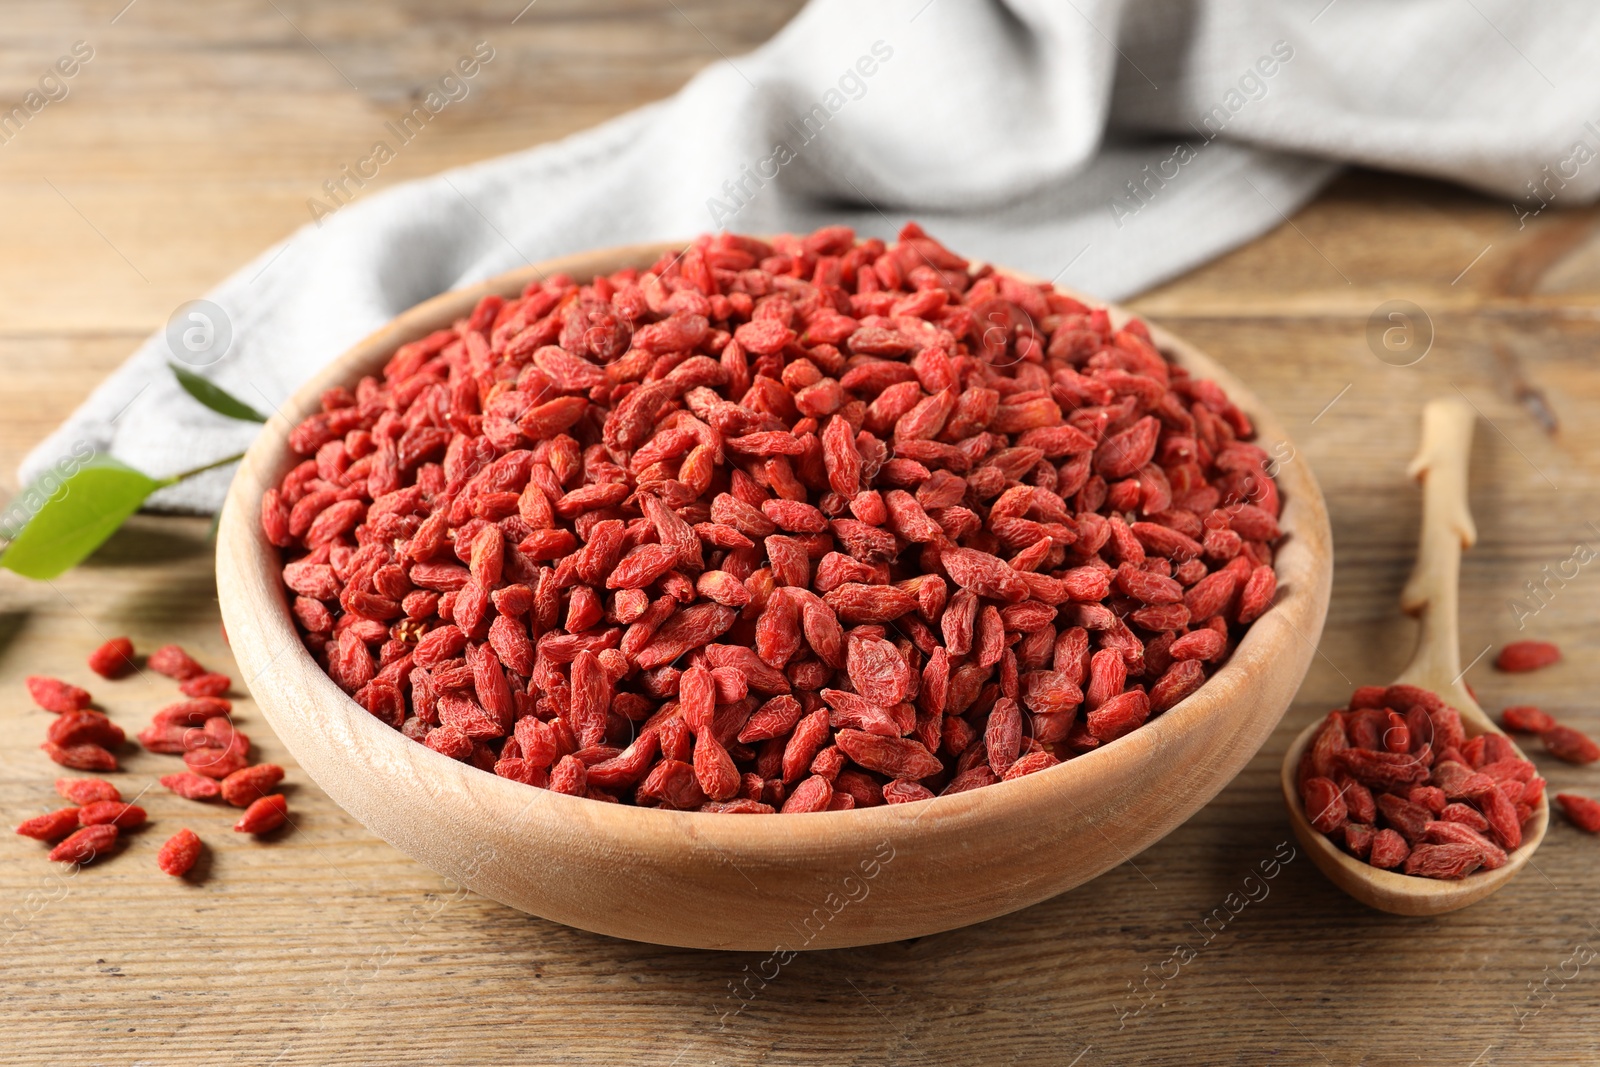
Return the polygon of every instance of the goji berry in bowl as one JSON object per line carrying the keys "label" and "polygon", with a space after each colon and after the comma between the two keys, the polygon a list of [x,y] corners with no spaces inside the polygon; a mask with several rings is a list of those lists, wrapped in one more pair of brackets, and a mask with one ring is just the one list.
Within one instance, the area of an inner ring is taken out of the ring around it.
{"label": "goji berry in bowl", "polygon": [[664,944],[722,949],[825,948],[889,941],[950,929],[1019,909],[1089,880],[1157,841],[1214,796],[1264,743],[1302,681],[1326,613],[1332,565],[1327,515],[1315,479],[1280,424],[1248,390],[1190,344],[1115,307],[955,255],[912,225],[892,245],[833,226],[803,238],[719,238],[597,251],[537,265],[420,304],[353,348],[283,406],[245,457],[223,510],[218,553],[219,594],[233,650],[266,717],[308,774],[367,827],[432,868],[510,906],[590,931]]}

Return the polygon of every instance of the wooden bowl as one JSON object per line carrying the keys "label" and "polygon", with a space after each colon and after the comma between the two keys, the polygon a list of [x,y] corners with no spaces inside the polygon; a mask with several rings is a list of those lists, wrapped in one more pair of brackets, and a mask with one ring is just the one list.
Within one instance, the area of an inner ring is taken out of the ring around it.
{"label": "wooden bowl", "polygon": [[[534,277],[563,271],[579,279],[655,261],[668,244],[597,251],[541,264],[423,302],[358,344],[285,403],[246,454],[227,498],[219,530],[218,589],[227,632],[244,678],[271,726],[312,780],[369,829],[427,866],[497,901],[568,926],[646,942],[713,949],[794,951],[887,942],[952,929],[1021,909],[1080,884],[1131,858],[1183,822],[1225,786],[1268,738],[1295,693],[1310,662],[1326,613],[1332,569],[1330,532],[1322,495],[1305,460],[1290,458],[1277,473],[1284,500],[1276,605],[1251,626],[1227,663],[1190,698],[1126,737],[1054,768],[995,785],[925,802],[805,815],[732,816],[613,805],[531,788],[436,754],[370,716],[327,677],[300,642],[279,576],[279,556],[257,522],[261,497],[296,461],[285,443],[293,424],[315,410],[322,391],[378,371],[395,347],[463,318],[485,293],[516,294]],[[1185,341],[1152,327],[1158,347],[1200,376],[1216,379],[1255,422],[1263,447],[1293,457],[1285,429],[1242,384]]]}

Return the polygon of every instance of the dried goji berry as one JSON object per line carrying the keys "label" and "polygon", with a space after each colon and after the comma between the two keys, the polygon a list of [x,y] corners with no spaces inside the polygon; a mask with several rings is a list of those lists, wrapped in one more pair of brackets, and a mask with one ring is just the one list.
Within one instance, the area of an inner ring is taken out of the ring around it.
{"label": "dried goji berry", "polygon": [[159,780],[162,785],[170,791],[184,798],[198,800],[212,799],[220,795],[221,787],[217,779],[186,771],[162,776]]}
{"label": "dried goji berry", "polygon": [[20,835],[43,841],[54,841],[71,833],[80,826],[79,808],[64,808],[55,811],[30,818],[18,825],[15,832]]}
{"label": "dried goji berry", "polygon": [[1404,873],[1411,875],[1443,879],[1453,879],[1463,877],[1482,865],[1484,857],[1475,845],[1454,843],[1456,844],[1419,844],[1412,849],[1404,864]]}
{"label": "dried goji berry", "polygon": [[1428,824],[1423,833],[1423,840],[1429,844],[1463,844],[1477,849],[1479,863],[1483,869],[1490,870],[1504,866],[1508,858],[1504,850],[1477,831],[1459,822],[1440,820]]}
{"label": "dried goji berry", "polygon": [[93,744],[109,749],[117,747],[125,741],[125,732],[102,713],[85,710],[63,712],[51,722],[46,735],[49,742],[65,748],[85,744]]}
{"label": "dried goji berry", "polygon": [[554,792],[577,796],[585,796],[588,786],[586,765],[574,755],[567,755],[562,757],[552,770],[548,782],[548,788]]}
{"label": "dried goji berry", "polygon": [[1405,839],[1393,829],[1380,829],[1373,838],[1368,859],[1372,866],[1390,870],[1404,863],[1410,854],[1410,848]]}
{"label": "dried goji berry", "polygon": [[181,682],[179,688],[185,695],[193,698],[208,697],[217,698],[224,697],[230,689],[232,683],[229,676],[216,672],[207,672],[187,678]]}
{"label": "dried goji berry", "polygon": [[238,832],[256,834],[267,833],[283,825],[287,820],[287,801],[283,794],[273,794],[257,799],[247,807],[232,829]]}
{"label": "dried goji berry", "polygon": [[1325,834],[1332,834],[1347,821],[1348,811],[1339,787],[1330,779],[1323,777],[1311,777],[1301,785],[1301,793],[1306,815],[1313,827]]}
{"label": "dried goji berry", "polygon": [[1370,789],[1347,776],[1341,776],[1337,781],[1350,818],[1361,823],[1374,824],[1377,820],[1377,811],[1376,800]]}
{"label": "dried goji berry", "polygon": [[833,795],[832,785],[824,778],[818,775],[813,775],[800,783],[786,798],[780,810],[784,813],[806,813],[826,810]]}
{"label": "dried goji berry", "polygon": [[1414,844],[1421,839],[1426,826],[1435,819],[1427,808],[1391,793],[1383,793],[1376,796],[1376,804],[1383,819],[1391,828],[1396,830],[1410,843]]}
{"label": "dried goji berry", "polygon": [[1425,783],[1429,777],[1431,754],[1376,752],[1358,748],[1351,748],[1337,753],[1335,759],[1340,768],[1365,785],[1377,791],[1381,791]]}
{"label": "dried goji berry", "polygon": [[58,713],[65,713],[88,708],[92,698],[88,691],[53,677],[31,675],[24,679],[30,696],[41,709]]}
{"label": "dried goji berry", "polygon": [[852,636],[846,644],[846,669],[855,690],[868,700],[883,706],[898,704],[910,690],[913,675],[910,666],[893,644],[879,638]]}
{"label": "dried goji berry", "polygon": [[114,801],[99,801],[82,806],[78,812],[80,824],[86,826],[110,823],[121,829],[127,829],[135,827],[146,821],[147,815],[145,809],[137,805]]}
{"label": "dried goji berry", "polygon": [[835,742],[853,761],[861,766],[896,778],[921,779],[938,773],[943,766],[921,743],[908,738],[886,737],[851,729],[841,729],[835,735]]}
{"label": "dried goji berry", "polygon": [[1441,814],[1447,805],[1447,798],[1443,790],[1435,786],[1422,785],[1412,787],[1407,794],[1408,800],[1425,808],[1437,816]]}
{"label": "dried goji berry", "polygon": [[1086,722],[1089,732],[1101,742],[1111,741],[1142,725],[1149,715],[1150,706],[1147,694],[1138,688],[1116,695],[1088,714]]}
{"label": "dried goji berry", "polygon": [[1271,566],[1263,565],[1255,568],[1246,579],[1240,594],[1238,609],[1238,621],[1242,624],[1252,622],[1267,610],[1271,605],[1276,593],[1276,576]]}
{"label": "dried goji berry", "polygon": [[707,797],[714,801],[726,801],[737,793],[740,783],[740,775],[732,759],[726,750],[708,730],[697,737],[694,745],[693,762],[696,778]]}
{"label": "dried goji berry", "polygon": [[1358,858],[1365,859],[1369,858],[1376,831],[1372,826],[1357,822],[1346,822],[1342,828],[1343,839],[1348,851]]}
{"label": "dried goji berry", "polygon": [[118,827],[112,824],[106,823],[82,827],[55,846],[47,856],[51,861],[83,865],[91,862],[97,858],[108,853],[115,844],[119,835]]}
{"label": "dried goji berry", "polygon": [[[147,657],[147,665],[150,669],[178,680],[183,681],[205,673],[205,669],[178,645],[170,644],[159,647]],[[356,503],[354,500],[346,503]]]}
{"label": "dried goji berry", "polygon": [[917,782],[903,779],[893,779],[882,786],[882,796],[885,803],[890,804],[904,803],[930,799],[934,798],[934,793],[926,787]]}
{"label": "dried goji berry", "polygon": [[1149,695],[1152,713],[1157,714],[1170,709],[1194,693],[1205,681],[1204,669],[1197,660],[1185,660],[1174,663],[1151,688]]}
{"label": "dried goji berry", "polygon": [[1021,711],[1014,700],[1003,698],[996,701],[985,732],[985,742],[990,767],[997,776],[1003,776],[1018,757],[1021,748],[1023,736]]}
{"label": "dried goji berry", "polygon": [[1028,753],[1012,763],[1003,776],[1001,780],[1009,781],[1058,765],[1060,761],[1048,751],[1042,750]]}
{"label": "dried goji berry", "polygon": [[1527,733],[1541,734],[1557,725],[1553,717],[1539,708],[1529,705],[1518,705],[1505,708],[1501,714],[1501,723],[1508,730]]}
{"label": "dried goji berry", "polygon": [[231,702],[217,697],[195,697],[168,705],[157,712],[152,719],[152,725],[163,726],[171,724],[186,726],[201,726],[210,718],[228,715],[232,709]]}
{"label": "dried goji berry", "polygon": [[249,765],[247,755],[237,747],[223,748],[204,747],[186,751],[183,755],[184,762],[189,770],[197,774],[221,780]]}
{"label": "dried goji berry", "polygon": [[41,747],[53,762],[71,769],[87,771],[115,771],[120,769],[115,755],[100,745],[92,743],[85,743],[68,746],[63,746],[47,741]]}
{"label": "dried goji berry", "polygon": [[158,851],[157,860],[158,867],[164,872],[174,877],[183,877],[194,867],[202,851],[202,841],[191,829],[183,828],[166,841]]}
{"label": "dried goji berry", "polygon": [[1396,712],[1391,711],[1388,715],[1388,724],[1382,735],[1382,743],[1385,750],[1392,753],[1405,753],[1411,750],[1411,734],[1405,717]]}
{"label": "dried goji berry", "polygon": [[272,764],[258,764],[235,771],[220,781],[219,791],[223,799],[232,806],[247,807],[257,799],[267,795],[284,777],[283,767]]}
{"label": "dried goji berry", "polygon": [[121,794],[115,785],[102,779],[88,778],[58,778],[55,782],[55,791],[78,806],[98,801],[121,800]]}
{"label": "dried goji berry", "polygon": [[1580,764],[1592,763],[1600,759],[1600,745],[1584,734],[1571,728],[1557,725],[1550,728],[1540,734],[1541,741],[1547,750],[1564,761]]}
{"label": "dried goji berry", "polygon": [[199,734],[203,732],[193,728],[177,724],[171,724],[159,726],[153,724],[141,731],[137,736],[138,742],[149,751],[168,754],[181,754],[189,749],[188,738],[191,733]]}
{"label": "dried goji berry", "polygon": [[1461,823],[1481,832],[1488,829],[1488,823],[1476,809],[1467,804],[1458,802],[1447,803],[1439,815],[1442,820]]}
{"label": "dried goji berry", "polygon": [[1503,647],[1495,659],[1495,666],[1500,670],[1510,672],[1525,672],[1539,669],[1554,664],[1561,659],[1560,650],[1555,644],[1548,642],[1525,640],[1510,643]]}
{"label": "dried goji berry", "polygon": [[128,637],[115,637],[108,640],[94,650],[88,657],[88,666],[97,674],[108,679],[120,678],[134,669],[134,646]]}
{"label": "dried goji berry", "polygon": [[1579,828],[1591,833],[1600,833],[1600,801],[1580,795],[1568,793],[1558,793],[1555,798],[1570,821]]}

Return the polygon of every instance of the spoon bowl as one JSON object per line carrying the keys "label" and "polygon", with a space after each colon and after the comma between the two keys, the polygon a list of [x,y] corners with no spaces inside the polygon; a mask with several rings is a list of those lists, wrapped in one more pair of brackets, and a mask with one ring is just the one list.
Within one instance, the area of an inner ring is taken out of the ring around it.
{"label": "spoon bowl", "polygon": [[[1370,907],[1396,915],[1418,916],[1440,914],[1464,908],[1501,888],[1526,865],[1546,834],[1549,817],[1548,802],[1544,797],[1523,825],[1523,843],[1508,856],[1506,865],[1494,870],[1480,870],[1460,879],[1444,880],[1412,876],[1377,868],[1347,853],[1309,823],[1297,788],[1296,773],[1300,760],[1322,724],[1320,718],[1301,731],[1287,750],[1281,770],[1281,784],[1293,831],[1318,869],[1339,888]],[[1460,713],[1468,738],[1487,732],[1501,733],[1473,703],[1471,710],[1446,698]]]}

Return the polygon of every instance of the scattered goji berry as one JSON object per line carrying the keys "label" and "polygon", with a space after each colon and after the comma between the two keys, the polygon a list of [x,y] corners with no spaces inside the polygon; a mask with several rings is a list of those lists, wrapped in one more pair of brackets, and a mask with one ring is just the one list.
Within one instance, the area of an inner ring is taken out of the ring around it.
{"label": "scattered goji berry", "polygon": [[1495,666],[1500,670],[1510,672],[1525,672],[1539,669],[1554,664],[1562,658],[1558,645],[1548,642],[1525,640],[1510,643],[1503,647],[1495,660]]}
{"label": "scattered goji berry", "polygon": [[1586,735],[1572,728],[1556,725],[1541,733],[1540,738],[1543,745],[1552,754],[1565,761],[1578,764],[1588,764],[1600,759],[1600,745]]}
{"label": "scattered goji berry", "polygon": [[257,799],[267,795],[284,777],[283,767],[272,764],[259,764],[235,771],[220,781],[220,794],[228,804],[238,807],[247,807]]}
{"label": "scattered goji berry", "polygon": [[53,841],[65,836],[75,830],[80,825],[78,808],[64,808],[25,820],[15,829],[17,834],[43,841]]}
{"label": "scattered goji berry", "polygon": [[199,857],[203,847],[200,838],[190,829],[182,828],[163,844],[158,852],[157,859],[158,866],[164,873],[176,877],[183,877],[193,868]]}
{"label": "scattered goji berry", "polygon": [[287,821],[287,801],[283,794],[272,794],[257,799],[248,806],[234,826],[235,831],[244,833],[261,834],[275,830]]}
{"label": "scattered goji berry", "polygon": [[248,766],[248,756],[237,747],[223,748],[203,747],[187,751],[183,755],[184,762],[190,771],[200,775],[221,780]]}
{"label": "scattered goji berry", "polygon": [[203,697],[220,698],[226,695],[232,684],[229,676],[216,672],[206,672],[185,679],[179,684],[180,691],[192,698],[199,698]]}
{"label": "scattered goji berry", "polygon": [[1541,734],[1555,727],[1557,724],[1553,717],[1539,708],[1528,705],[1518,705],[1505,708],[1501,714],[1501,723],[1507,730],[1526,733]]}
{"label": "scattered goji berry", "polygon": [[119,835],[118,828],[114,824],[105,823],[82,827],[55,846],[47,856],[51,861],[76,864],[86,864],[107,853],[115,844]]}
{"label": "scattered goji berry", "polygon": [[147,657],[147,665],[150,669],[173,678],[181,682],[205,673],[205,669],[178,645],[170,644],[159,647]]}
{"label": "scattered goji berry", "polygon": [[1569,793],[1558,793],[1555,798],[1570,821],[1579,828],[1591,833],[1600,833],[1600,800]]}
{"label": "scattered goji berry", "polygon": [[119,766],[115,755],[101,745],[93,743],[84,743],[66,746],[47,741],[40,746],[53,762],[75,770],[106,772],[119,770]]}
{"label": "scattered goji berry", "polygon": [[80,824],[86,826],[110,823],[121,829],[129,829],[146,822],[147,816],[145,809],[137,805],[115,801],[98,801],[82,806],[78,812]]}
{"label": "scattered goji berry", "polygon": [[186,771],[163,776],[159,779],[160,783],[171,792],[188,799],[205,800],[217,797],[221,792],[221,785],[216,779]]}
{"label": "scattered goji berry", "polygon": [[55,783],[55,789],[58,794],[78,805],[89,804],[97,801],[120,800],[121,796],[116,786],[102,779],[88,778],[58,778]]}
{"label": "scattered goji berry", "polygon": [[121,745],[125,740],[125,732],[102,713],[88,710],[76,710],[62,713],[50,723],[46,735],[49,742],[67,748],[83,744],[93,744],[110,749]]}
{"label": "scattered goji berry", "polygon": [[108,679],[115,679],[124,676],[135,668],[134,657],[134,646],[128,637],[115,637],[108,640],[93,651],[88,658],[88,666],[97,674]]}
{"label": "scattered goji berry", "polygon": [[194,697],[167,706],[159,710],[152,718],[152,725],[163,727],[169,725],[196,726],[203,725],[208,719],[229,714],[233,708],[230,701],[217,697]]}
{"label": "scattered goji berry", "polygon": [[91,694],[86,690],[50,676],[29,675],[24,681],[31,697],[41,709],[58,713],[67,713],[87,708],[92,700]]}

